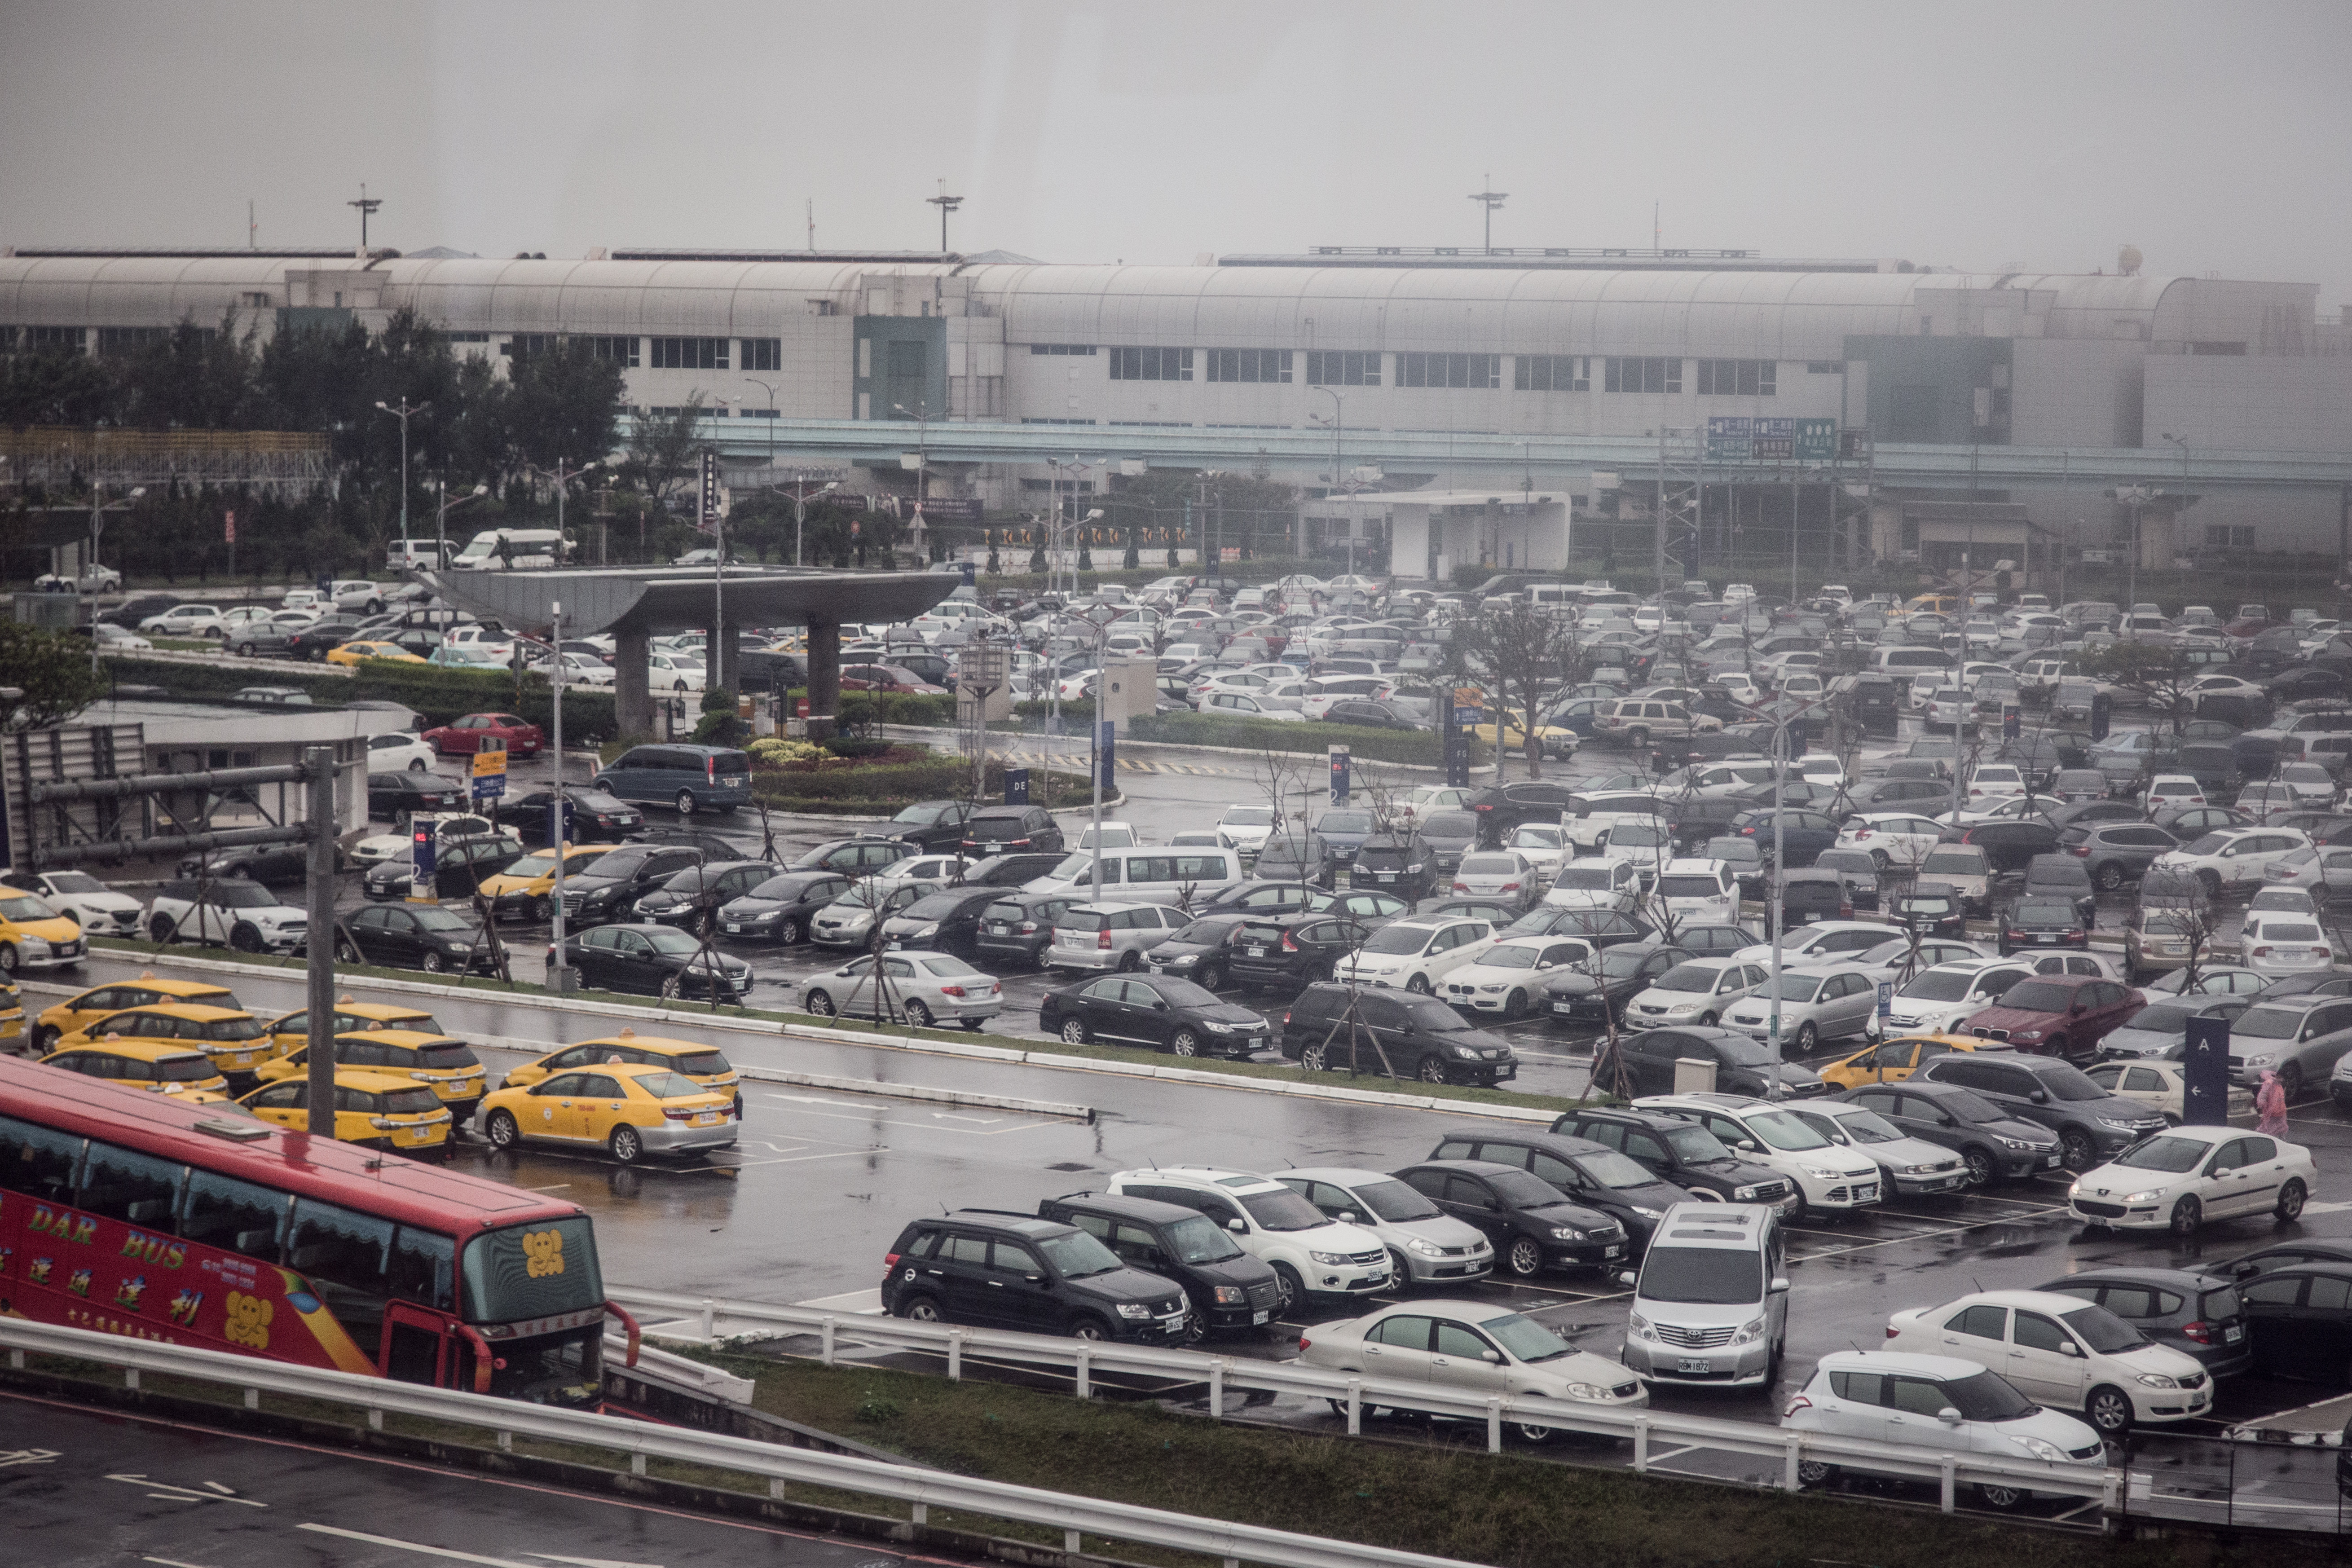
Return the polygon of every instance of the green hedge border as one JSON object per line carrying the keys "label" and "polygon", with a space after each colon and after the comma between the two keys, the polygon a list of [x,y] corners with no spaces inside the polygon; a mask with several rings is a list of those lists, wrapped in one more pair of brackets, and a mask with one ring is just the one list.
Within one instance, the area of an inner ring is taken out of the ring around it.
{"label": "green hedge border", "polygon": [[[177,697],[226,700],[244,687],[290,686],[309,692],[317,707],[341,707],[361,700],[397,701],[423,715],[429,728],[477,711],[509,711],[552,733],[552,689],[536,675],[523,678],[519,697],[511,674],[450,669],[388,661],[368,661],[348,677],[323,674],[298,660],[268,671],[204,663],[116,658],[108,663],[116,684],[159,685]],[[593,744],[615,736],[618,727],[614,693],[568,685],[564,701],[565,744]],[[268,711],[237,703],[238,712]]]}

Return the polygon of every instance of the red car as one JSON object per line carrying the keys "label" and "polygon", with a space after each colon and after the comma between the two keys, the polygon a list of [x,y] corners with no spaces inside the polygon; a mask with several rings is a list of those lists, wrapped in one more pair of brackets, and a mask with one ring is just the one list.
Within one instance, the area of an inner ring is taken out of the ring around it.
{"label": "red car", "polygon": [[441,754],[468,754],[480,751],[485,739],[502,739],[509,754],[533,755],[544,748],[543,731],[515,715],[499,713],[477,713],[465,716],[446,726],[425,731],[421,738]]}
{"label": "red car", "polygon": [[2098,976],[2042,973],[2013,984],[1995,1005],[1966,1018],[1955,1032],[2004,1042],[2020,1051],[2081,1059],[2093,1058],[2101,1038],[2137,1014],[2147,1003],[2142,992]]}
{"label": "red car", "polygon": [[911,671],[900,667],[870,664],[845,666],[841,669],[839,684],[842,690],[879,692],[888,694],[944,695],[947,689],[924,681]]}

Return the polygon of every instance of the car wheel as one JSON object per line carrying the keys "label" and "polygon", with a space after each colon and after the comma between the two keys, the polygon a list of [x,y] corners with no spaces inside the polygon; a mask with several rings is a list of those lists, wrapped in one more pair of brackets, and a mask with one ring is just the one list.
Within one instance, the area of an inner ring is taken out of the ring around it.
{"label": "car wheel", "polygon": [[2168,1227],[2171,1235],[2179,1238],[2192,1237],[2201,1226],[2201,1204],[2194,1195],[2188,1195],[2179,1199],[2174,1207],[2169,1219]]}
{"label": "car wheel", "polygon": [[2120,889],[2125,879],[2120,863],[2110,861],[2097,868],[2094,875],[2095,882],[2100,889],[2112,892]]}
{"label": "car wheel", "polygon": [[1637,749],[1648,746],[1650,740],[1650,733],[1647,729],[1638,727],[1628,731],[1627,735],[1629,745]]}
{"label": "car wheel", "polygon": [[692,816],[697,808],[697,803],[690,791],[681,789],[677,794],[675,804],[677,812],[682,817]]}
{"label": "car wheel", "polygon": [[1423,995],[1433,994],[1433,987],[1429,980],[1423,975],[1417,974],[1410,978],[1405,987],[1408,992]]}
{"label": "car wheel", "polygon": [[1838,1472],[1836,1467],[1819,1460],[1801,1459],[1798,1468],[1798,1478],[1801,1488],[1823,1488],[1833,1481]]}
{"label": "car wheel", "polygon": [[429,951],[421,957],[420,967],[427,973],[440,973],[445,970],[446,961],[440,952]]}
{"label": "car wheel", "polygon": [[2289,1062],[2280,1067],[2276,1074],[2279,1085],[2286,1101],[2291,1107],[2301,1098],[2305,1087],[2302,1070],[2298,1063]]}
{"label": "car wheel", "polygon": [[504,1109],[492,1112],[485,1121],[484,1132],[492,1147],[503,1150],[513,1148],[520,1142],[520,1130],[516,1118]]}
{"label": "car wheel", "polygon": [[1427,1084],[1443,1084],[1449,1081],[1447,1066],[1444,1059],[1433,1055],[1424,1055],[1415,1063],[1414,1077],[1418,1081]]}
{"label": "car wheel", "polygon": [[2295,1222],[2303,1211],[2307,1196],[2306,1189],[2301,1180],[2289,1180],[2283,1187],[2273,1211],[2275,1219],[2284,1223]]}
{"label": "car wheel", "polygon": [[407,771],[413,773],[425,773],[430,771],[427,763],[423,759],[413,759],[407,765]]}
{"label": "car wheel", "polygon": [[46,1056],[55,1049],[61,1037],[60,1030],[51,1026],[37,1026],[33,1032],[30,1043],[31,1053],[36,1057]]}
{"label": "car wheel", "polygon": [[1513,989],[1505,998],[1501,1015],[1504,1021],[1507,1022],[1516,1020],[1524,1016],[1527,1010],[1528,1001],[1526,994],[1522,990]]}
{"label": "car wheel", "polygon": [[2072,1129],[2062,1133],[2063,1162],[2065,1168],[2079,1174],[2094,1168],[2098,1163],[2095,1145],[2088,1133],[2079,1129]]}
{"label": "car wheel", "polygon": [[2001,1511],[2009,1511],[2018,1507],[2027,1495],[2022,1489],[1990,1483],[1979,1483],[1976,1489],[1977,1495],[1988,1509]]}
{"label": "car wheel", "polygon": [[642,1137],[635,1127],[625,1124],[614,1130],[609,1141],[609,1150],[615,1161],[624,1165],[635,1164],[644,1156],[645,1148]]}
{"label": "car wheel", "polygon": [[551,920],[553,906],[551,898],[544,895],[533,896],[528,907],[529,919],[537,923],[546,923]]}
{"label": "car wheel", "polygon": [[979,1018],[967,1017],[957,1020],[962,1028],[970,1032],[980,1032],[983,1027],[986,1020]]}
{"label": "car wheel", "polygon": [[813,989],[807,993],[805,1003],[806,1010],[814,1016],[830,1017],[837,1016],[837,1009],[833,1000],[827,993],[820,989]]}
{"label": "car wheel", "polygon": [[2222,894],[2223,885],[2219,874],[2210,869],[2200,869],[2196,875],[2208,899],[2219,899]]}
{"label": "car wheel", "polygon": [[1197,1036],[1191,1028],[1179,1029],[1171,1037],[1170,1043],[1171,1051],[1178,1057],[1192,1058],[1200,1055],[1199,1040]]}
{"label": "car wheel", "polygon": [[935,1018],[929,1007],[919,999],[908,999],[903,1006],[909,1026],[916,1027],[931,1027]]}
{"label": "car wheel", "polygon": [[1794,1038],[1794,1046],[1800,1055],[1809,1054],[1817,1047],[1819,1041],[1819,1032],[1815,1024],[1810,1020],[1799,1026]]}
{"label": "car wheel", "polygon": [[808,940],[808,924],[806,920],[787,918],[779,923],[777,939],[779,945],[785,946],[800,945]]}
{"label": "car wheel", "polygon": [[1309,1070],[1320,1071],[1326,1068],[1328,1058],[1328,1050],[1325,1043],[1318,1041],[1308,1044],[1303,1048],[1300,1059],[1301,1066]]}
{"label": "car wheel", "polygon": [[1404,1254],[1391,1247],[1388,1251],[1392,1287],[1396,1289],[1407,1289],[1413,1283]]}
{"label": "car wheel", "polygon": [[240,922],[231,931],[229,945],[236,951],[246,952],[260,952],[262,944],[257,929],[247,922]]}
{"label": "car wheel", "polygon": [[1059,1037],[1066,1044],[1090,1044],[1090,1031],[1083,1018],[1073,1016],[1064,1020],[1060,1027]]}
{"label": "car wheel", "polygon": [[1991,1185],[1998,1177],[1998,1164],[1990,1152],[1980,1147],[1971,1147],[1962,1152],[1962,1158],[1969,1173],[1969,1182],[1972,1186],[1984,1187]]}
{"label": "car wheel", "polygon": [[347,939],[340,939],[335,944],[334,955],[337,962],[348,964],[356,964],[362,962],[362,955],[354,944]]}
{"label": "car wheel", "polygon": [[247,642],[240,645],[237,650],[240,657],[250,658],[255,657],[256,647],[252,643]]}
{"label": "car wheel", "polygon": [[150,939],[156,943],[169,943],[175,939],[175,925],[168,917],[158,915],[151,919],[148,929]]}
{"label": "car wheel", "polygon": [[1297,1308],[1303,1300],[1306,1293],[1298,1276],[1290,1265],[1276,1261],[1272,1266],[1276,1277],[1276,1311],[1280,1314],[1286,1314]]}
{"label": "car wheel", "polygon": [[1505,1254],[1506,1265],[1512,1274],[1522,1279],[1532,1278],[1541,1271],[1542,1253],[1539,1244],[1531,1237],[1518,1237],[1511,1242]]}
{"label": "car wheel", "polygon": [[2104,1437],[2118,1437],[2129,1430],[2134,1421],[2134,1409],[2129,1396],[2116,1387],[2103,1384],[2094,1388],[2085,1401],[2084,1413],[2090,1424]]}
{"label": "car wheel", "polygon": [[1875,870],[1883,874],[1890,868],[1891,861],[1885,851],[1874,849],[1869,852]]}
{"label": "car wheel", "polygon": [[1071,1336],[1080,1341],[1094,1342],[1108,1342],[1113,1337],[1108,1326],[1101,1320],[1092,1317],[1081,1317],[1074,1321],[1071,1327]]}
{"label": "car wheel", "polygon": [[1209,964],[1202,967],[1197,973],[1195,978],[1197,983],[1206,989],[1213,991],[1220,989],[1225,983],[1227,978],[1222,965]]}
{"label": "car wheel", "polygon": [[1134,973],[1141,968],[1141,953],[1136,950],[1130,950],[1122,955],[1117,967],[1118,973]]}
{"label": "car wheel", "polygon": [[938,1302],[929,1295],[915,1295],[902,1300],[897,1315],[908,1321],[928,1323],[940,1323],[943,1320]]}
{"label": "car wheel", "polygon": [[1556,1428],[1527,1423],[1513,1423],[1510,1429],[1526,1442],[1536,1445],[1549,1443],[1558,1433]]}
{"label": "car wheel", "polygon": [[1711,1027],[1716,1026],[1717,1022],[1717,1015],[1712,1012],[1708,1012],[1701,1015],[1696,1022],[1699,1026],[1706,1027]]}

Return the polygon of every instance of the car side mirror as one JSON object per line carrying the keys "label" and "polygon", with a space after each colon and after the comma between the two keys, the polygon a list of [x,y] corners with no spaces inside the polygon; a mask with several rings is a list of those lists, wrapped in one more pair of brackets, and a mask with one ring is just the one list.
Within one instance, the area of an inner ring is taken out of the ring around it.
{"label": "car side mirror", "polygon": [[1247,1235],[1247,1226],[1244,1221],[1237,1217],[1229,1219],[1226,1223],[1226,1228],[1234,1235]]}
{"label": "car side mirror", "polygon": [[1787,1293],[1790,1288],[1790,1282],[1786,1276],[1776,1276],[1770,1280],[1769,1289],[1770,1293]]}
{"label": "car side mirror", "polygon": [[1738,1142],[1737,1147],[1743,1152],[1751,1153],[1759,1152],[1759,1145],[1752,1140],[1742,1140]]}
{"label": "car side mirror", "polygon": [[1956,1426],[1960,1424],[1962,1417],[1960,1412],[1956,1408],[1948,1406],[1939,1409],[1937,1415],[1937,1419],[1944,1425]]}
{"label": "car side mirror", "polygon": [[2047,1103],[2049,1099],[2047,1091],[2040,1089],[2036,1089],[2031,1091],[2030,1099],[2031,1102],[2039,1105]]}
{"label": "car side mirror", "polygon": [[1634,1271],[1627,1270],[1618,1272],[1616,1279],[1617,1283],[1628,1287],[1633,1287],[1636,1285],[1638,1277]]}
{"label": "car side mirror", "polygon": [[1500,1364],[1501,1359],[1500,1353],[1491,1349],[1480,1352],[1482,1362],[1491,1364]]}
{"label": "car side mirror", "polygon": [[2064,1356],[2079,1357],[2082,1352],[2074,1342],[2070,1340],[2062,1340],[2058,1346],[2058,1352]]}

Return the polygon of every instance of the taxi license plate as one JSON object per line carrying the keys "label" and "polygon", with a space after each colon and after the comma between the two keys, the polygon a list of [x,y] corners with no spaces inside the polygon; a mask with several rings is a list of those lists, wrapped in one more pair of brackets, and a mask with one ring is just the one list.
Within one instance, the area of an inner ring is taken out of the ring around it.
{"label": "taxi license plate", "polygon": [[716,1111],[705,1111],[698,1114],[696,1121],[696,1125],[709,1125],[715,1124],[718,1119]]}
{"label": "taxi license plate", "polygon": [[2243,1336],[2243,1331],[2242,1327],[2236,1326],[2229,1326],[2224,1329],[2224,1340],[2226,1343],[2234,1343],[2240,1342]]}
{"label": "taxi license plate", "polygon": [[1677,1358],[1677,1371],[1685,1373],[1706,1373],[1713,1370],[1711,1362],[1705,1358]]}

